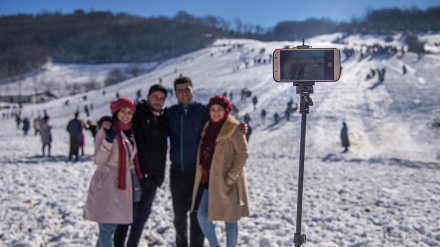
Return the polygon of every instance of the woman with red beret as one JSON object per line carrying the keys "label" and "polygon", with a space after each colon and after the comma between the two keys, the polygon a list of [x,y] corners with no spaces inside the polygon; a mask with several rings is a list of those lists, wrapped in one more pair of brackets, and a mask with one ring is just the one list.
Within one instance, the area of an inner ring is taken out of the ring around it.
{"label": "woman with red beret", "polygon": [[223,96],[217,95],[211,98],[207,107],[210,119],[206,124],[202,133],[198,151],[198,156],[191,210],[197,212],[197,218],[204,235],[208,240],[211,247],[217,247],[219,244],[215,231],[215,226],[213,221],[225,221],[227,247],[233,247],[237,245],[238,237],[238,220],[242,217],[246,217],[250,215],[247,183],[245,169],[245,164],[248,157],[248,145],[245,136],[239,127],[241,123],[231,115],[232,106],[229,100]]}
{"label": "woman with red beret", "polygon": [[137,151],[134,136],[132,130],[132,119],[136,108],[134,102],[130,98],[122,97],[115,101],[111,102],[110,108],[113,115],[111,126],[107,125],[103,125],[98,132],[96,136],[94,160],[97,167],[91,181],[85,206],[83,217],[88,220],[94,221],[99,223],[99,235],[96,247],[113,246],[112,239],[118,224],[131,224],[133,219],[133,204],[132,181],[132,174],[136,174],[140,178],[142,177],[137,160]]}

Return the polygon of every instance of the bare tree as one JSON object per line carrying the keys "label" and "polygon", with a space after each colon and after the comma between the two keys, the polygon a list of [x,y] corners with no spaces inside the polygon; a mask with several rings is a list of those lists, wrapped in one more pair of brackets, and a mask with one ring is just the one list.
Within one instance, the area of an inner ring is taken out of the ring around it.
{"label": "bare tree", "polygon": [[108,73],[107,77],[104,82],[105,86],[107,86],[111,85],[116,84],[127,79],[125,75],[122,72],[120,68],[114,68]]}

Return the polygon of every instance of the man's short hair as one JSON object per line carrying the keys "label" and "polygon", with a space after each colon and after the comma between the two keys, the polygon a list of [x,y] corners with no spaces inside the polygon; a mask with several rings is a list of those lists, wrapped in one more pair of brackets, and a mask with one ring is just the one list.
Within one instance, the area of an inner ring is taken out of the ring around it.
{"label": "man's short hair", "polygon": [[180,77],[176,79],[175,78],[174,84],[174,88],[176,91],[176,85],[182,84],[189,83],[191,87],[193,87],[192,82],[190,78],[185,76],[182,76]]}
{"label": "man's short hair", "polygon": [[159,84],[154,84],[156,85],[152,85],[149,90],[148,94],[149,96],[153,93],[157,91],[162,92],[166,95],[164,96],[167,97],[167,90],[163,86]]}

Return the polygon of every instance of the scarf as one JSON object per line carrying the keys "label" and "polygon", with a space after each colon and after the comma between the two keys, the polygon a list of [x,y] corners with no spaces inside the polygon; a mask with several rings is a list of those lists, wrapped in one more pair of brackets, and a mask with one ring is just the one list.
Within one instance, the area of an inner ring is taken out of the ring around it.
{"label": "scarf", "polygon": [[209,181],[209,173],[211,166],[213,154],[215,149],[216,139],[221,128],[226,119],[216,122],[210,121],[208,126],[205,131],[205,133],[201,140],[199,158],[200,165],[202,166],[202,184],[207,185]]}
{"label": "scarf", "polygon": [[[125,190],[126,186],[126,162],[127,158],[126,148],[127,148],[122,136],[121,131],[129,131],[129,129],[133,135],[133,133],[132,128],[131,130],[132,125],[131,123],[125,124],[119,121],[115,120],[113,123],[113,125],[117,134],[117,138],[119,150],[118,178],[118,188],[124,190]],[[138,161],[138,155],[136,154],[134,158],[135,172],[138,177],[141,178],[143,177],[141,172],[140,169]]]}

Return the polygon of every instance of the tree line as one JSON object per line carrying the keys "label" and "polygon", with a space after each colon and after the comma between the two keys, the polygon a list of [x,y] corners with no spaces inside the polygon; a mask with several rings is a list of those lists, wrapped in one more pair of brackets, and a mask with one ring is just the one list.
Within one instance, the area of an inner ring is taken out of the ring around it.
{"label": "tree line", "polygon": [[160,61],[174,57],[209,46],[218,38],[247,38],[265,41],[289,41],[312,37],[321,34],[338,32],[351,33],[367,33],[388,34],[398,31],[410,32],[414,33],[440,30],[440,7],[433,7],[426,10],[420,10],[416,8],[402,10],[397,8],[367,11],[365,18],[340,23],[327,19],[317,19],[313,18],[302,21],[287,21],[278,23],[275,27],[266,29],[259,26],[244,24],[238,19],[231,23],[218,17],[196,17],[184,12],[179,12],[173,18],[163,17],[140,17],[127,14],[96,11],[87,12],[79,10],[66,14],[58,12],[43,12],[35,15],[27,14],[20,14],[0,16],[0,79],[18,75],[35,70],[48,61],[67,63],[92,63],[139,62]]}

